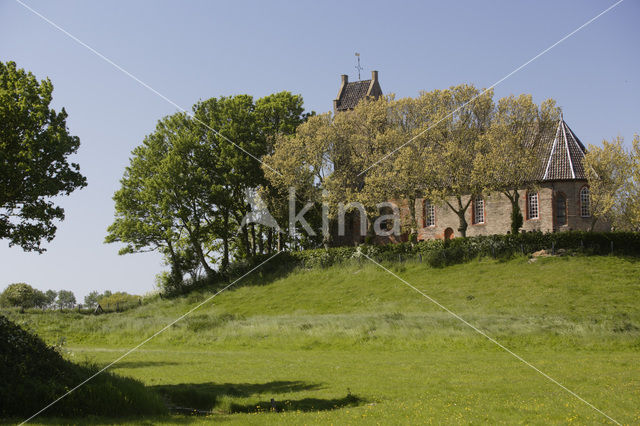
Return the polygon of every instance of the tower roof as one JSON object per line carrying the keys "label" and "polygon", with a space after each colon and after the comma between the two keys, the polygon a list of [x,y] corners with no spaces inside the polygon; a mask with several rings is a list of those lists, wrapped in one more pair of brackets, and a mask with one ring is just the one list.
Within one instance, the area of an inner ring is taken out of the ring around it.
{"label": "tower roof", "polygon": [[565,122],[563,118],[561,118],[554,132],[550,131],[547,135],[542,136],[544,168],[540,171],[539,181],[565,180],[586,180],[586,176],[583,165],[583,160],[586,153],[586,149],[582,143]]}
{"label": "tower roof", "polygon": [[371,98],[376,99],[382,95],[382,91],[378,79],[378,71],[372,71],[372,79],[368,80],[362,80],[354,82],[348,82],[348,75],[341,75],[341,86],[336,99],[334,101],[334,110],[337,112],[353,109],[363,98]]}

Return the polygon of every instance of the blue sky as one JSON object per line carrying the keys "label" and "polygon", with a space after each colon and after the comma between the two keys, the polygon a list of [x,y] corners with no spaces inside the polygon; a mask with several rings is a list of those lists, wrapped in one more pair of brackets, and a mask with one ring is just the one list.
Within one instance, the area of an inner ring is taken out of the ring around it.
{"label": "blue sky", "polygon": [[[356,79],[354,51],[361,52],[364,79],[378,69],[383,92],[415,97],[420,92],[468,82],[486,88],[614,3],[610,1],[317,2],[249,1],[224,2],[110,1],[22,1],[187,110],[198,100],[214,96],[246,93],[259,97],[282,90],[303,94],[307,110],[330,111],[343,72]],[[88,179],[88,187],[60,201],[67,214],[46,254],[25,253],[0,241],[0,289],[13,282],[25,281],[40,289],[71,289],[80,299],[91,290],[122,290],[140,294],[154,289],[154,276],[164,267],[157,254],[117,255],[118,246],[103,244],[106,228],[114,218],[112,197],[132,151],[154,127],[157,120],[177,109],[56,29],[13,0],[0,0],[0,61],[12,60],[41,78],[49,77],[54,84],[54,108],[66,107],[70,131],[81,138],[81,147],[75,159]],[[627,0],[499,85],[495,97],[531,92],[537,102],[552,96],[563,109],[566,121],[586,145],[620,135],[628,141],[640,130],[640,48],[640,2]]]}

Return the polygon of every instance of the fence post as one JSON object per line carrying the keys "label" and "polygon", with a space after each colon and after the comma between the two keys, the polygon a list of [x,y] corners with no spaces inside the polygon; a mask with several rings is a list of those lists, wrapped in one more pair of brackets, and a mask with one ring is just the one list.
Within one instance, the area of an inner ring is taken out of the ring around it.
{"label": "fence post", "polygon": [[614,250],[614,244],[613,239],[610,243],[611,247],[611,254],[613,254]]}
{"label": "fence post", "polygon": [[555,241],[553,241],[552,244],[552,255],[555,255]]}

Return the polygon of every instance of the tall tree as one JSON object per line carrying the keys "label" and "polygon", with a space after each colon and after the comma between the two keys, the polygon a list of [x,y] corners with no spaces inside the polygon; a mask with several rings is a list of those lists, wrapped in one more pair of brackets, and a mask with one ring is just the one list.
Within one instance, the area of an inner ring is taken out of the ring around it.
{"label": "tall tree", "polygon": [[588,179],[590,199],[589,208],[592,219],[591,231],[599,220],[605,220],[617,227],[624,223],[625,209],[629,197],[632,193],[630,184],[633,170],[633,157],[624,149],[624,142],[622,137],[618,137],[610,141],[604,140],[601,146],[590,145],[584,160],[584,168]]}
{"label": "tall tree", "polygon": [[93,308],[97,306],[99,297],[100,297],[100,293],[97,291],[93,291],[84,297],[84,302],[85,306],[89,308]]}
{"label": "tall tree", "polygon": [[585,171],[589,184],[590,203],[589,207],[592,217],[591,230],[593,230],[598,220],[608,220],[612,222],[619,213],[619,209],[623,204],[624,188],[628,185],[629,174],[632,164],[629,154],[625,151],[622,138],[618,137],[610,142],[605,140],[601,147],[591,145],[584,159]]}
{"label": "tall tree", "polygon": [[46,297],[44,293],[25,283],[15,283],[9,285],[0,295],[0,305],[10,307],[19,307],[22,309],[37,307],[44,307]]}
{"label": "tall tree", "polygon": [[[287,91],[283,91],[258,99],[255,104],[255,113],[262,133],[266,139],[267,147],[267,154],[274,154],[276,142],[280,136],[294,135],[298,127],[316,112],[304,113],[303,100],[301,95],[294,95]],[[258,193],[265,203],[267,208],[278,224],[286,229],[285,225],[288,220],[288,191],[272,185],[266,178]],[[257,239],[260,252],[272,253],[277,247],[276,240],[280,241],[281,235],[275,236],[276,229],[270,228],[266,229],[259,224]],[[266,170],[262,172],[274,172],[274,170]],[[264,240],[262,234],[266,234]]]}
{"label": "tall tree", "polygon": [[58,293],[58,297],[57,302],[59,309],[70,309],[74,307],[76,303],[76,298],[72,291],[68,290],[60,290]]}
{"label": "tall tree", "polygon": [[432,200],[446,204],[459,218],[458,230],[462,237],[466,236],[468,224],[465,216],[474,196],[482,193],[484,189],[483,183],[473,171],[482,147],[478,140],[487,131],[490,125],[494,106],[492,90],[482,92],[471,85],[458,85],[442,91],[436,91],[439,101],[433,110],[428,131],[423,136],[430,139],[433,147],[424,161],[425,195]]}
{"label": "tall tree", "polygon": [[49,308],[53,307],[57,296],[57,291],[49,289],[45,293],[45,307]]}
{"label": "tall tree", "polygon": [[627,213],[628,220],[632,228],[639,232],[640,228],[640,135],[635,134],[632,144],[632,148],[630,153],[631,167],[631,175],[626,189],[627,197]]}
{"label": "tall tree", "polygon": [[332,133],[332,117],[330,113],[310,117],[305,123],[299,126],[295,135],[277,135],[273,152],[263,158],[263,170],[273,192],[278,195],[273,199],[282,201],[274,205],[270,211],[275,214],[284,230],[288,230],[289,210],[288,196],[290,187],[295,189],[297,200],[310,201],[316,203],[322,202],[322,190],[326,188],[326,180],[333,170]]}
{"label": "tall tree", "polygon": [[[253,99],[250,95],[240,95],[231,97],[212,98],[194,105],[194,114],[199,123],[206,124],[198,127],[203,144],[204,152],[199,161],[201,167],[212,175],[208,194],[202,194],[220,216],[219,227],[215,228],[222,243],[221,269],[225,270],[229,264],[231,244],[235,241],[235,247],[241,257],[249,257],[255,253],[255,246],[251,241],[249,229],[242,227],[236,236],[236,231],[246,214],[251,210],[246,197],[247,191],[256,188],[264,183],[264,175],[257,160],[267,153],[266,136],[261,132],[260,123],[256,117]],[[231,144],[229,140],[233,141],[235,145]]]}
{"label": "tall tree", "polygon": [[148,251],[159,251],[166,256],[171,266],[171,280],[174,285],[181,285],[184,273],[178,243],[183,232],[181,225],[174,210],[175,202],[171,204],[173,186],[168,184],[166,158],[172,151],[171,139],[178,128],[185,129],[188,119],[183,113],[160,120],[154,133],[146,137],[142,145],[133,150],[132,157],[121,181],[121,188],[114,194],[115,208],[115,221],[108,227],[107,243],[120,242],[126,244],[118,253],[123,254]]}
{"label": "tall tree", "polygon": [[250,257],[260,251],[262,237],[253,226],[239,228],[243,218],[250,210],[246,197],[247,192],[267,184],[258,160],[269,151],[269,141],[278,135],[291,131],[301,120],[301,97],[284,92],[258,100],[259,112],[250,95],[206,99],[193,106],[193,119],[182,113],[163,118],[158,124],[154,132],[146,137],[142,145],[136,148],[122,180],[121,187],[115,194],[116,219],[108,230],[107,242],[121,242],[126,244],[121,253],[152,250],[164,253],[171,267],[170,283],[179,287],[186,272],[196,276],[200,267],[210,276],[216,273],[216,261],[220,261],[218,270],[225,271],[229,265],[231,256]]}
{"label": "tall tree", "polygon": [[0,63],[0,239],[8,239],[10,246],[17,245],[28,251],[44,252],[40,242],[53,240],[56,230],[55,220],[64,220],[64,210],[53,203],[52,198],[61,195],[68,195],[76,189],[86,186],[86,179],[80,174],[78,164],[68,162],[68,157],[77,152],[80,142],[78,137],[69,134],[66,124],[67,113],[63,108],[59,113],[49,107],[52,97],[53,85],[49,79],[38,81],[34,75],[16,67],[14,62]]}
{"label": "tall tree", "polygon": [[542,139],[552,127],[557,125],[560,113],[553,100],[545,100],[540,108],[533,102],[531,95],[522,95],[516,97],[512,95],[499,100],[488,131],[479,140],[481,147],[474,166],[474,179],[482,182],[485,193],[496,191],[505,195],[511,203],[511,234],[518,234],[523,222],[523,216],[519,205],[520,191],[533,188],[539,167],[543,147],[541,143]]}

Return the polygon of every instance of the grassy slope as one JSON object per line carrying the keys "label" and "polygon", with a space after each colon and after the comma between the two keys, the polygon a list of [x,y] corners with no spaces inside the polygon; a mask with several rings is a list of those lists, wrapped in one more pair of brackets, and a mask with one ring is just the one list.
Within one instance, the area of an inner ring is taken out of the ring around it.
{"label": "grassy slope", "polygon": [[[530,422],[603,421],[603,417],[474,332],[392,276],[369,263],[300,272],[272,281],[255,276],[245,285],[223,293],[116,366],[115,371],[138,378],[170,397],[177,404],[229,412],[255,411],[255,405],[265,406],[272,397],[279,401],[290,401],[285,414],[238,414],[213,416],[234,422],[317,422],[368,419],[379,421],[448,421]],[[548,258],[529,265],[525,258],[507,262],[483,261],[436,270],[418,264],[390,265],[393,271],[430,296],[479,327],[619,421],[639,422],[640,344],[640,263],[635,260],[604,257]],[[161,300],[124,313],[91,317],[69,314],[28,314],[29,325],[51,342],[65,336],[75,355],[103,364],[115,358],[122,349],[135,344],[211,295],[207,291],[172,300]],[[347,388],[362,401],[348,397]],[[187,420],[176,416],[168,422]]]}

